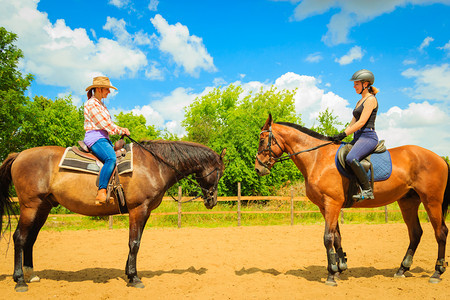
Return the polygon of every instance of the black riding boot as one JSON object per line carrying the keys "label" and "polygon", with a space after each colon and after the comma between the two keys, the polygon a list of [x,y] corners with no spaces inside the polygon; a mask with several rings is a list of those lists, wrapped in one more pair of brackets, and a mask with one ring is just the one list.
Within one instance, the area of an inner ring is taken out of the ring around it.
{"label": "black riding boot", "polygon": [[353,199],[359,202],[366,199],[374,199],[374,197],[372,189],[368,179],[367,174],[364,168],[357,159],[355,159],[350,164],[351,168],[356,176],[361,188],[361,193],[358,194],[353,196]]}

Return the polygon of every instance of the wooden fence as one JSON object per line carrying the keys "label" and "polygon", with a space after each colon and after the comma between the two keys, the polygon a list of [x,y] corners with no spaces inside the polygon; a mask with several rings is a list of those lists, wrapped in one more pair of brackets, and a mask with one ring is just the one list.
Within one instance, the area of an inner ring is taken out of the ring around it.
{"label": "wooden fence", "polygon": [[[237,226],[241,226],[241,218],[242,214],[290,214],[290,224],[294,225],[294,215],[297,214],[320,213],[320,210],[294,210],[294,202],[307,202],[310,200],[306,197],[294,196],[294,192],[291,188],[291,196],[241,196],[241,184],[238,183],[238,196],[217,197],[217,202],[237,202],[237,210],[233,211],[189,211],[183,212],[182,207],[185,203],[185,201],[189,201],[191,197],[182,197],[181,185],[178,191],[178,208],[176,212],[170,212],[152,213],[153,216],[164,215],[178,215],[178,228],[181,228],[182,224],[182,215],[203,214],[236,214],[237,218]],[[276,210],[270,211],[241,211],[241,201],[268,201],[266,200],[275,201],[290,202],[290,211],[284,211]],[[388,208],[386,205],[383,210],[379,209],[369,210],[365,210],[351,209],[351,213],[385,213],[385,222],[388,223]],[[349,209],[341,209],[340,218],[342,225],[345,221],[345,212]],[[113,225],[113,216],[109,216],[109,228],[112,229]],[[55,215],[50,215],[51,217],[66,216],[76,216],[78,215],[57,214]],[[164,197],[162,201],[175,201],[170,197]],[[400,212],[400,210],[389,210],[389,212]],[[196,202],[201,202],[204,200],[192,200]],[[17,197],[12,200],[17,202]],[[419,210],[420,212],[424,212],[426,210]]]}

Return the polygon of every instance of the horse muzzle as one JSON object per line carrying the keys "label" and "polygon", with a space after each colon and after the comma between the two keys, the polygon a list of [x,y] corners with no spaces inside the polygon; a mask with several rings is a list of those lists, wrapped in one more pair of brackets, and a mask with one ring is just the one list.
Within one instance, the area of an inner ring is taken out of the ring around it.
{"label": "horse muzzle", "polygon": [[259,165],[257,166],[255,166],[255,170],[258,175],[261,176],[265,176],[270,174],[270,170],[267,168],[263,166]]}
{"label": "horse muzzle", "polygon": [[205,207],[208,209],[212,209],[213,207],[217,205],[217,190],[213,191],[215,192],[208,192],[206,197],[203,197]]}

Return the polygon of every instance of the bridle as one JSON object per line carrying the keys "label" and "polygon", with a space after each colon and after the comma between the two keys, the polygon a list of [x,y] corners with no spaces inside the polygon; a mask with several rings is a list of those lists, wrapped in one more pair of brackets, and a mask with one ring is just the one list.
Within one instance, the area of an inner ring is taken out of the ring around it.
{"label": "bridle", "polygon": [[[185,178],[195,185],[196,186],[200,188],[207,196],[212,197],[217,190],[218,189],[219,175],[219,167],[214,168],[212,171],[205,175],[200,177],[196,176],[194,177],[197,179],[203,179],[209,176],[215,172],[217,172],[216,177],[216,181],[213,186],[212,190],[209,190],[204,188],[199,184],[181,172],[174,166],[169,163],[149,149],[140,143],[129,136],[126,137],[130,139],[130,140],[138,145],[146,151],[148,152],[160,162],[164,163],[166,165],[177,173],[181,178]],[[183,202],[183,203],[188,202],[190,202],[202,196],[203,195],[199,195],[189,200]],[[178,202],[180,200],[178,200],[172,195],[170,195],[174,200]]]}
{"label": "bridle", "polygon": [[309,152],[334,143],[333,141],[328,142],[308,149],[289,154],[288,152],[285,156],[276,156],[275,152],[271,149],[272,144],[272,140],[274,141],[275,145],[277,145],[283,153],[286,150],[282,148],[273,134],[271,125],[268,130],[261,130],[260,135],[264,133],[269,133],[268,142],[265,149],[258,151],[256,155],[256,159],[260,165],[268,169],[272,168],[270,165],[260,160],[259,155],[260,154],[265,152],[269,152],[269,161],[273,160],[274,162],[272,166],[276,163],[286,161],[291,159],[291,157],[302,153]]}

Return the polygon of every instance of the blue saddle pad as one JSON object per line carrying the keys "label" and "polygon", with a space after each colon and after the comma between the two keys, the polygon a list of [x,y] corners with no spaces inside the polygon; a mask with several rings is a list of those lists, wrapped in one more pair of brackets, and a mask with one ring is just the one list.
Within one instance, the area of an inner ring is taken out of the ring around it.
{"label": "blue saddle pad", "polygon": [[[380,181],[387,180],[390,176],[392,172],[392,163],[390,154],[388,150],[382,153],[372,153],[370,160],[373,165],[374,175],[374,181]],[[353,173],[350,173],[343,169],[343,168],[339,162],[338,157],[338,153],[341,148],[346,143],[342,143],[335,155],[335,163],[337,168],[342,175],[348,178],[354,177]],[[367,174],[371,180],[370,169]]]}

